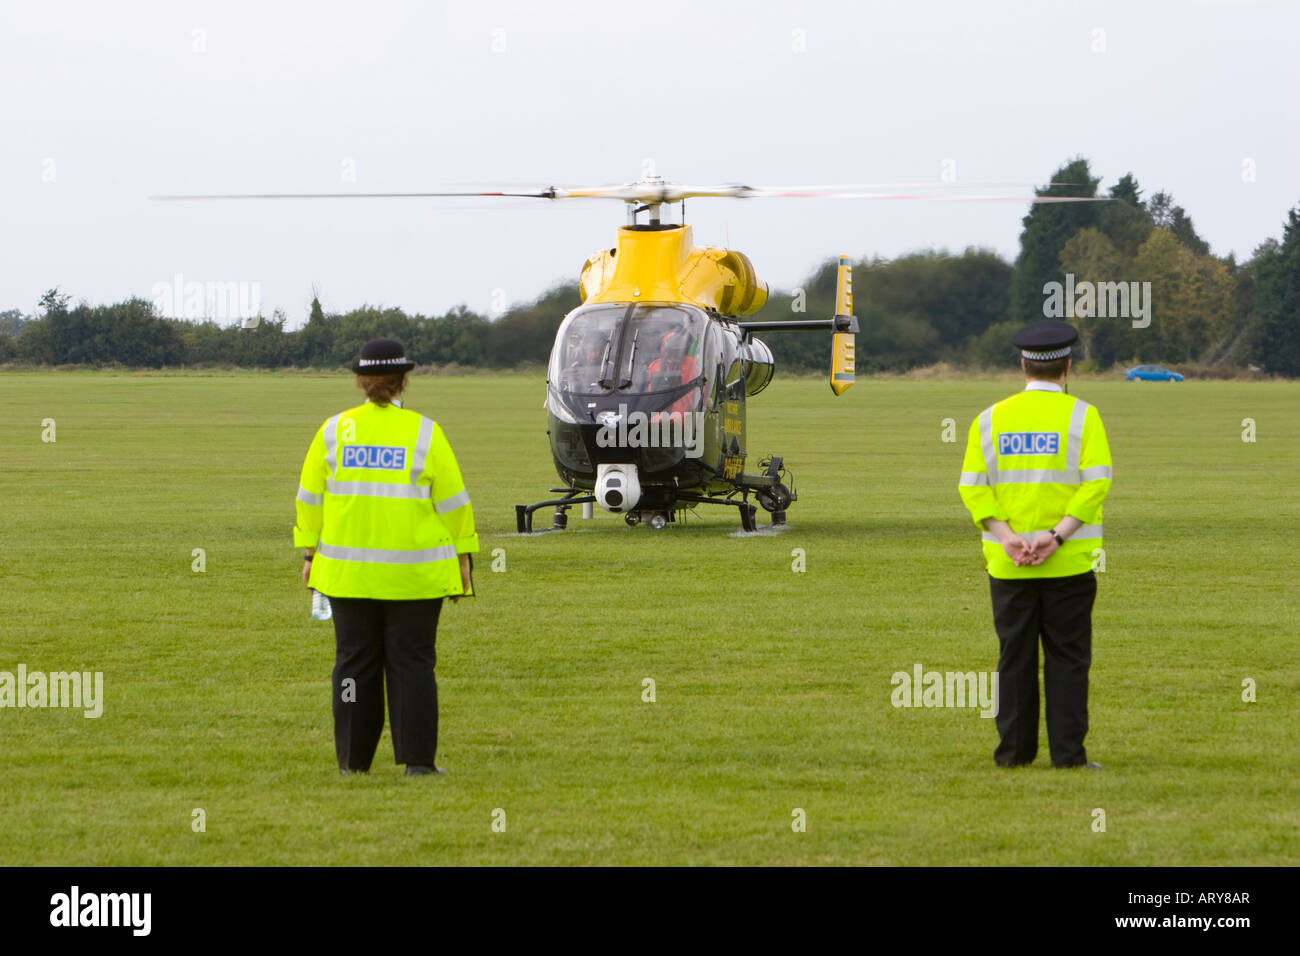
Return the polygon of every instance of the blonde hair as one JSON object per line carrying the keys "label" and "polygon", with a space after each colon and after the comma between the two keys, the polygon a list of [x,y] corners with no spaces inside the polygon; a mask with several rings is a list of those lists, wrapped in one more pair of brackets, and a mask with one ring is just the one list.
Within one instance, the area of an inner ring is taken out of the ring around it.
{"label": "blonde hair", "polygon": [[392,400],[404,392],[408,382],[407,372],[391,372],[379,374],[356,374],[356,385],[364,391],[370,401],[379,405],[386,405],[391,404]]}

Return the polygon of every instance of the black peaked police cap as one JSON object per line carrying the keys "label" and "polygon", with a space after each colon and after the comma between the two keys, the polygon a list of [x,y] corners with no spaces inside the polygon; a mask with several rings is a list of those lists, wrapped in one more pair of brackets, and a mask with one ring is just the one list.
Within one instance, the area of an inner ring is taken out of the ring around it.
{"label": "black peaked police cap", "polygon": [[1047,361],[1067,357],[1071,352],[1071,346],[1078,341],[1078,331],[1067,323],[1054,320],[1045,320],[1023,327],[1013,336],[1013,344],[1020,350],[1023,357],[1030,360]]}
{"label": "black peaked police cap", "polygon": [[352,367],[352,371],[357,374],[384,374],[394,372],[410,372],[416,364],[407,360],[403,346],[394,339],[380,338],[368,341],[362,348],[360,358]]}

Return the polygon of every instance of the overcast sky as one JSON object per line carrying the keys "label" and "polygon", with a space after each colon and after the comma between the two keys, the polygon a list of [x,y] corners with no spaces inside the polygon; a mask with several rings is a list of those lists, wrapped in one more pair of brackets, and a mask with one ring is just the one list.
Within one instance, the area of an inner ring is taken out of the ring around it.
{"label": "overcast sky", "polygon": [[[435,314],[461,302],[478,311],[530,299],[555,282],[575,278],[587,255],[610,244],[625,214],[620,203],[397,200],[159,203],[147,198],[162,193],[417,191],[464,183],[606,183],[636,180],[647,168],[678,182],[770,184],[935,181],[954,168],[959,181],[1045,181],[1064,160],[1083,154],[1106,187],[1131,170],[1147,193],[1170,191],[1217,253],[1247,257],[1300,200],[1300,5],[1293,2],[707,2],[239,2],[0,2],[0,309],[31,310],[52,285],[93,303],[114,302],[173,280],[259,282],[263,311],[282,307],[297,327],[316,287],[328,311],[371,303]],[[829,255],[894,256],[917,248],[987,246],[1013,259],[1025,206],[1009,203],[695,200],[686,205],[697,243],[740,248],[773,287],[792,288]]]}

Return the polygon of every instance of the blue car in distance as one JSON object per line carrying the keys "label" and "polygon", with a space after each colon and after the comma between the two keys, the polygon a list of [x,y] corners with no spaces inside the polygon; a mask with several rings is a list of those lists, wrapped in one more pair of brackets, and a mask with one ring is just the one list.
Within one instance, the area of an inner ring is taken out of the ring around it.
{"label": "blue car in distance", "polygon": [[1140,365],[1129,370],[1126,375],[1126,381],[1165,381],[1180,382],[1184,380],[1183,375],[1158,365]]}

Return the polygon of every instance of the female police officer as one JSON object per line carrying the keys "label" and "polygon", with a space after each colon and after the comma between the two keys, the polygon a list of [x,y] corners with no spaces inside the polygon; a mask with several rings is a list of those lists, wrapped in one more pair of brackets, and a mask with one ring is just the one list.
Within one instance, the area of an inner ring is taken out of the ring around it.
{"label": "female police officer", "polygon": [[336,752],[341,773],[367,772],[383,729],[385,677],[395,758],[412,775],[444,773],[435,764],[438,710],[434,670],[436,629],[443,598],[472,595],[470,555],[478,550],[472,507],[455,458],[439,424],[398,402],[412,367],[399,343],[388,338],[368,341],[352,370],[368,401],[328,419],[315,434],[304,461],[296,504],[295,546],[305,547],[303,581],[331,599],[337,651],[332,683]]}

